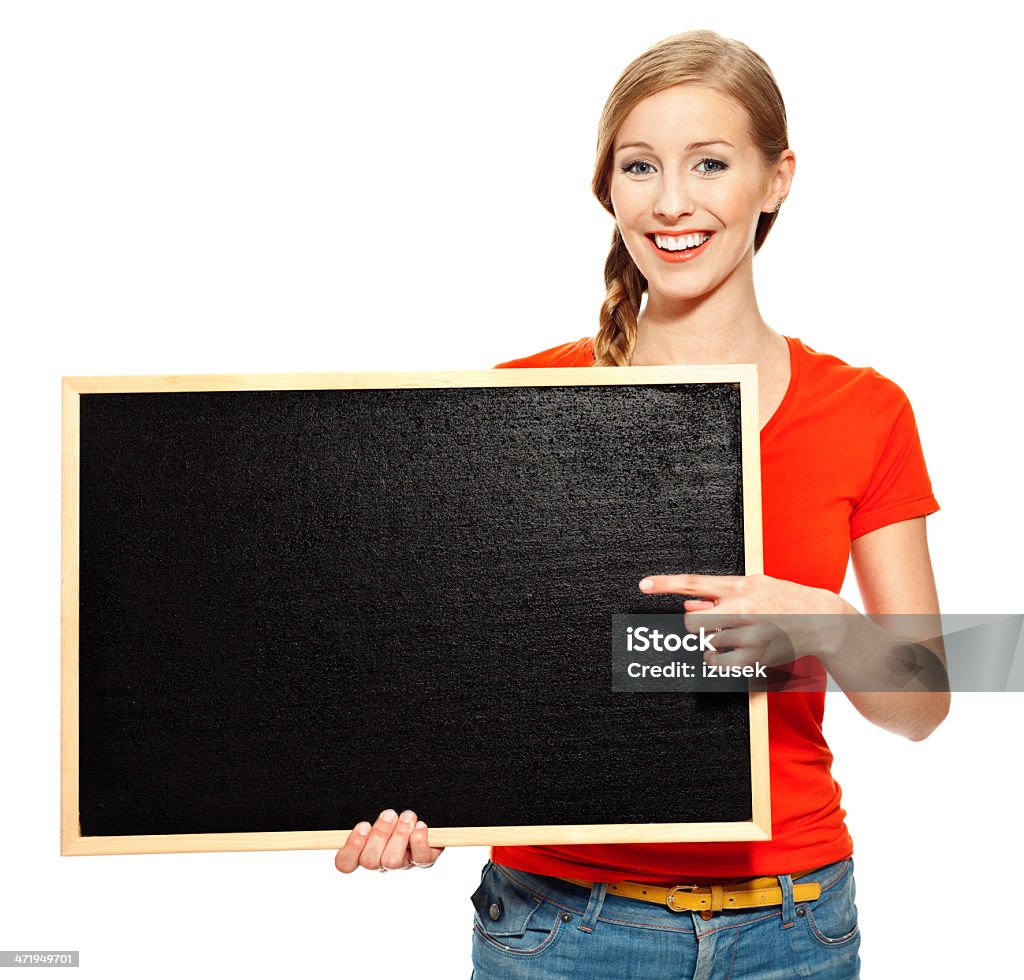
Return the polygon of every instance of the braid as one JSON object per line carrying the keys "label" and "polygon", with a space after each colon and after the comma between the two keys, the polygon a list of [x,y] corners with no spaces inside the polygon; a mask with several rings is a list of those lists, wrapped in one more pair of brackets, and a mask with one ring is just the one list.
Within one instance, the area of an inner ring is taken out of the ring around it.
{"label": "braid", "polygon": [[600,328],[593,342],[595,366],[629,366],[636,339],[638,313],[647,282],[629,255],[617,226],[613,234],[611,249],[606,260],[604,274],[607,291],[600,313]]}

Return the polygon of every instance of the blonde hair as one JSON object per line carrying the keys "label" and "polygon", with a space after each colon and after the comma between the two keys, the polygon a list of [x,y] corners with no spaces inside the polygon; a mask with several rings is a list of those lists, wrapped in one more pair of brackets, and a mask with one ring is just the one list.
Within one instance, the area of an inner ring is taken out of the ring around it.
{"label": "blonde hair", "polygon": [[[700,83],[733,97],[747,112],[751,137],[767,165],[775,163],[788,144],[787,120],[784,103],[774,76],[764,60],[743,43],[707,30],[695,30],[669,37],[646,50],[625,69],[608,98],[599,123],[596,163],[592,184],[593,193],[608,212],[614,216],[610,195],[611,169],[615,138],[625,118],[640,101],[664,89],[685,82]],[[600,326],[594,341],[594,365],[624,366],[630,363],[637,332],[637,318],[647,281],[633,261],[616,226],[604,271],[607,293],[600,312]],[[757,253],[775,221],[776,213],[761,213],[755,233],[754,249]]]}

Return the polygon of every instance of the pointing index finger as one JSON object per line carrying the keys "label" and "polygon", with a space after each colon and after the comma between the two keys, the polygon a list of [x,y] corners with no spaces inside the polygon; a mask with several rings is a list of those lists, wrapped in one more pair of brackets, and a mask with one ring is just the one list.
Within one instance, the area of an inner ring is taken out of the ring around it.
{"label": "pointing index finger", "polygon": [[734,576],[714,576],[686,574],[648,576],[639,583],[640,590],[649,594],[664,594],[695,595],[705,597],[721,597],[728,594],[733,583]]}

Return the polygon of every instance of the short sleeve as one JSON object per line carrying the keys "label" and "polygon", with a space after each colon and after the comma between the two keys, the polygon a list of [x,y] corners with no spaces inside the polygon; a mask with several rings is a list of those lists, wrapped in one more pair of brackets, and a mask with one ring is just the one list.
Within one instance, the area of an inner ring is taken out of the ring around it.
{"label": "short sleeve", "polygon": [[495,369],[512,368],[567,367],[576,367],[591,366],[593,362],[593,352],[591,338],[585,337],[572,342],[564,343],[540,352],[525,357],[507,361],[495,365]]}
{"label": "short sleeve", "polygon": [[908,398],[899,386],[877,373],[874,378],[871,419],[873,427],[874,466],[863,493],[852,509],[850,520],[850,535],[853,539],[884,526],[917,517],[929,515],[939,510],[939,505],[933,494],[913,411]]}

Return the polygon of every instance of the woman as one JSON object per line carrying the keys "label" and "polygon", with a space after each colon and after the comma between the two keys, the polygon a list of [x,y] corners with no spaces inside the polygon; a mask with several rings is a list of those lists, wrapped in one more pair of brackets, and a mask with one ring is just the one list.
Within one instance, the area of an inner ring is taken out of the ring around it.
{"label": "woman", "polygon": [[[753,283],[753,262],[789,193],[795,169],[782,98],[768,66],[748,47],[704,30],[666,38],[635,60],[616,83],[601,118],[593,192],[616,221],[598,333],[498,367],[756,363],[759,371],[765,575],[728,578],[655,573],[638,584],[642,591],[703,597],[682,601],[686,612],[725,621],[733,652],[718,655],[722,663],[774,663],[816,655],[868,721],[915,740],[924,738],[944,719],[949,693],[882,692],[888,653],[899,640],[838,597],[851,553],[866,613],[938,614],[923,518],[936,510],[910,405],[900,388],[871,369],[854,368],[771,329],[760,316]],[[769,709],[773,835],[771,842],[494,848],[477,891],[473,957],[477,977],[589,977],[857,977],[859,943],[849,834],[821,728],[824,694],[772,694]],[[373,826],[360,824],[335,859],[340,871],[430,866],[442,851],[426,844],[426,827],[414,814],[385,811]],[[780,654],[765,646],[758,630],[742,630],[744,615],[821,613],[789,634],[795,648]],[[665,890],[675,884],[712,902],[711,911],[674,912],[665,903]],[[721,910],[724,896],[745,895],[743,911]]]}

